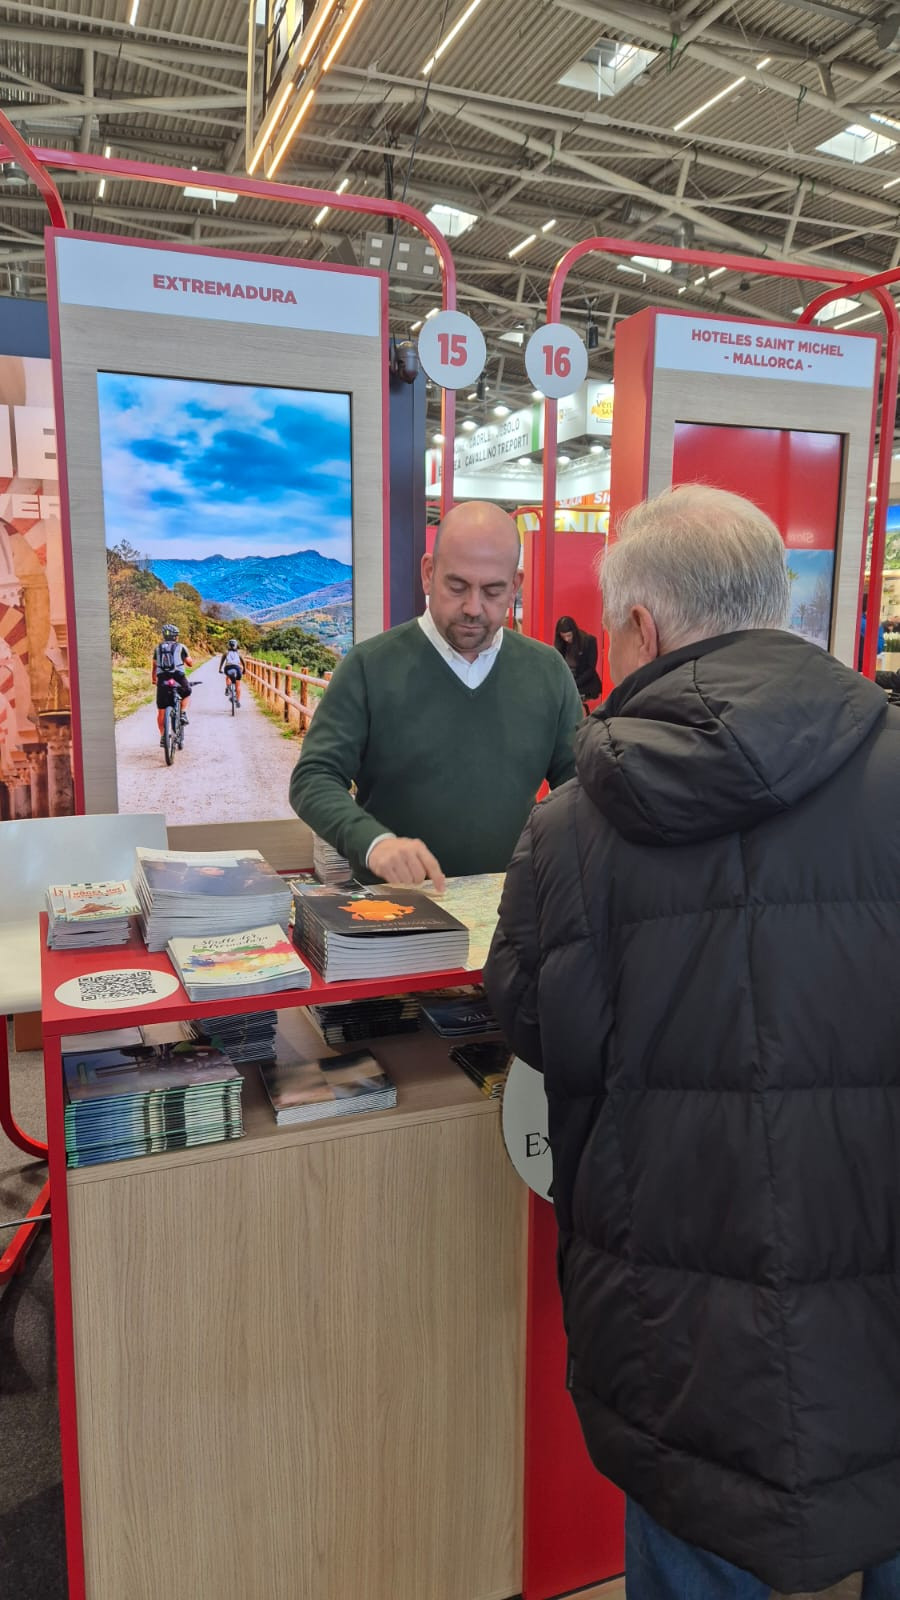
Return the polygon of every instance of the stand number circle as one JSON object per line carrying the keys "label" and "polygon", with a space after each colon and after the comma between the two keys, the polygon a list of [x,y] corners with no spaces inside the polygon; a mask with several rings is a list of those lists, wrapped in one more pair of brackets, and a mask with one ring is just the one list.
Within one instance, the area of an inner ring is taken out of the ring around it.
{"label": "stand number circle", "polygon": [[538,327],[529,339],[525,353],[526,370],[534,389],[551,398],[559,399],[573,394],[586,380],[588,368],[588,353],[584,342],[574,330],[561,323],[550,323]]}
{"label": "stand number circle", "polygon": [[462,312],[444,311],[425,321],[418,337],[418,351],[421,365],[427,376],[447,389],[457,390],[477,380],[484,368],[487,354],[485,339],[476,323]]}

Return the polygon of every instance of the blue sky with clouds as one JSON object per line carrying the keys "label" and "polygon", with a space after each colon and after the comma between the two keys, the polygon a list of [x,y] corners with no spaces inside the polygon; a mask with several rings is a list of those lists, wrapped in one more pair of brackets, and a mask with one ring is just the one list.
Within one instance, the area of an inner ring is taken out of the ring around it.
{"label": "blue sky with clouds", "polygon": [[98,372],[106,545],[126,539],[151,558],[170,556],[201,558],[218,553],[233,558],[276,555],[311,549],[348,564],[352,561],[350,403],[348,395]]}

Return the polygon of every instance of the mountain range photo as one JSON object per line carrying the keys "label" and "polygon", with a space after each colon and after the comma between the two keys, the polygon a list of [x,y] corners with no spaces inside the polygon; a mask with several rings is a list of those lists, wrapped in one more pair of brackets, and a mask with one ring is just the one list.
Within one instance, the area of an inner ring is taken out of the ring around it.
{"label": "mountain range photo", "polygon": [[245,616],[258,623],[279,621],[306,612],[350,603],[352,599],[352,566],[321,554],[314,549],[286,554],[232,558],[216,554],[200,559],[169,557],[149,557],[149,569],[170,589],[178,582],[188,583],[198,591],[204,603],[219,605],[224,616]]}

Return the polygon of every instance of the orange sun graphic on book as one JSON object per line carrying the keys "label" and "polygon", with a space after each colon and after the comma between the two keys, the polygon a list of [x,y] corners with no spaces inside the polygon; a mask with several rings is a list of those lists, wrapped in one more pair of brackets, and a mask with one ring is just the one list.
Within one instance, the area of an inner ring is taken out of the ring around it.
{"label": "orange sun graphic on book", "polygon": [[393,922],[413,913],[415,907],[402,905],[386,900],[361,900],[340,906],[340,909],[350,912],[352,919],[370,922]]}

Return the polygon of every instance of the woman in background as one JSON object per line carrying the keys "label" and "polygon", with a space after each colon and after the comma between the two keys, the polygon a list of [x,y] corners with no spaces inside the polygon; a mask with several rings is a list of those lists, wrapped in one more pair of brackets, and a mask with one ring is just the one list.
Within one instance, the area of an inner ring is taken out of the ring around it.
{"label": "woman in background", "polygon": [[596,637],[580,629],[572,617],[563,616],[556,622],[554,642],[555,647],[564,658],[572,673],[586,712],[589,701],[597,698],[601,692],[601,683],[597,672],[598,646]]}

